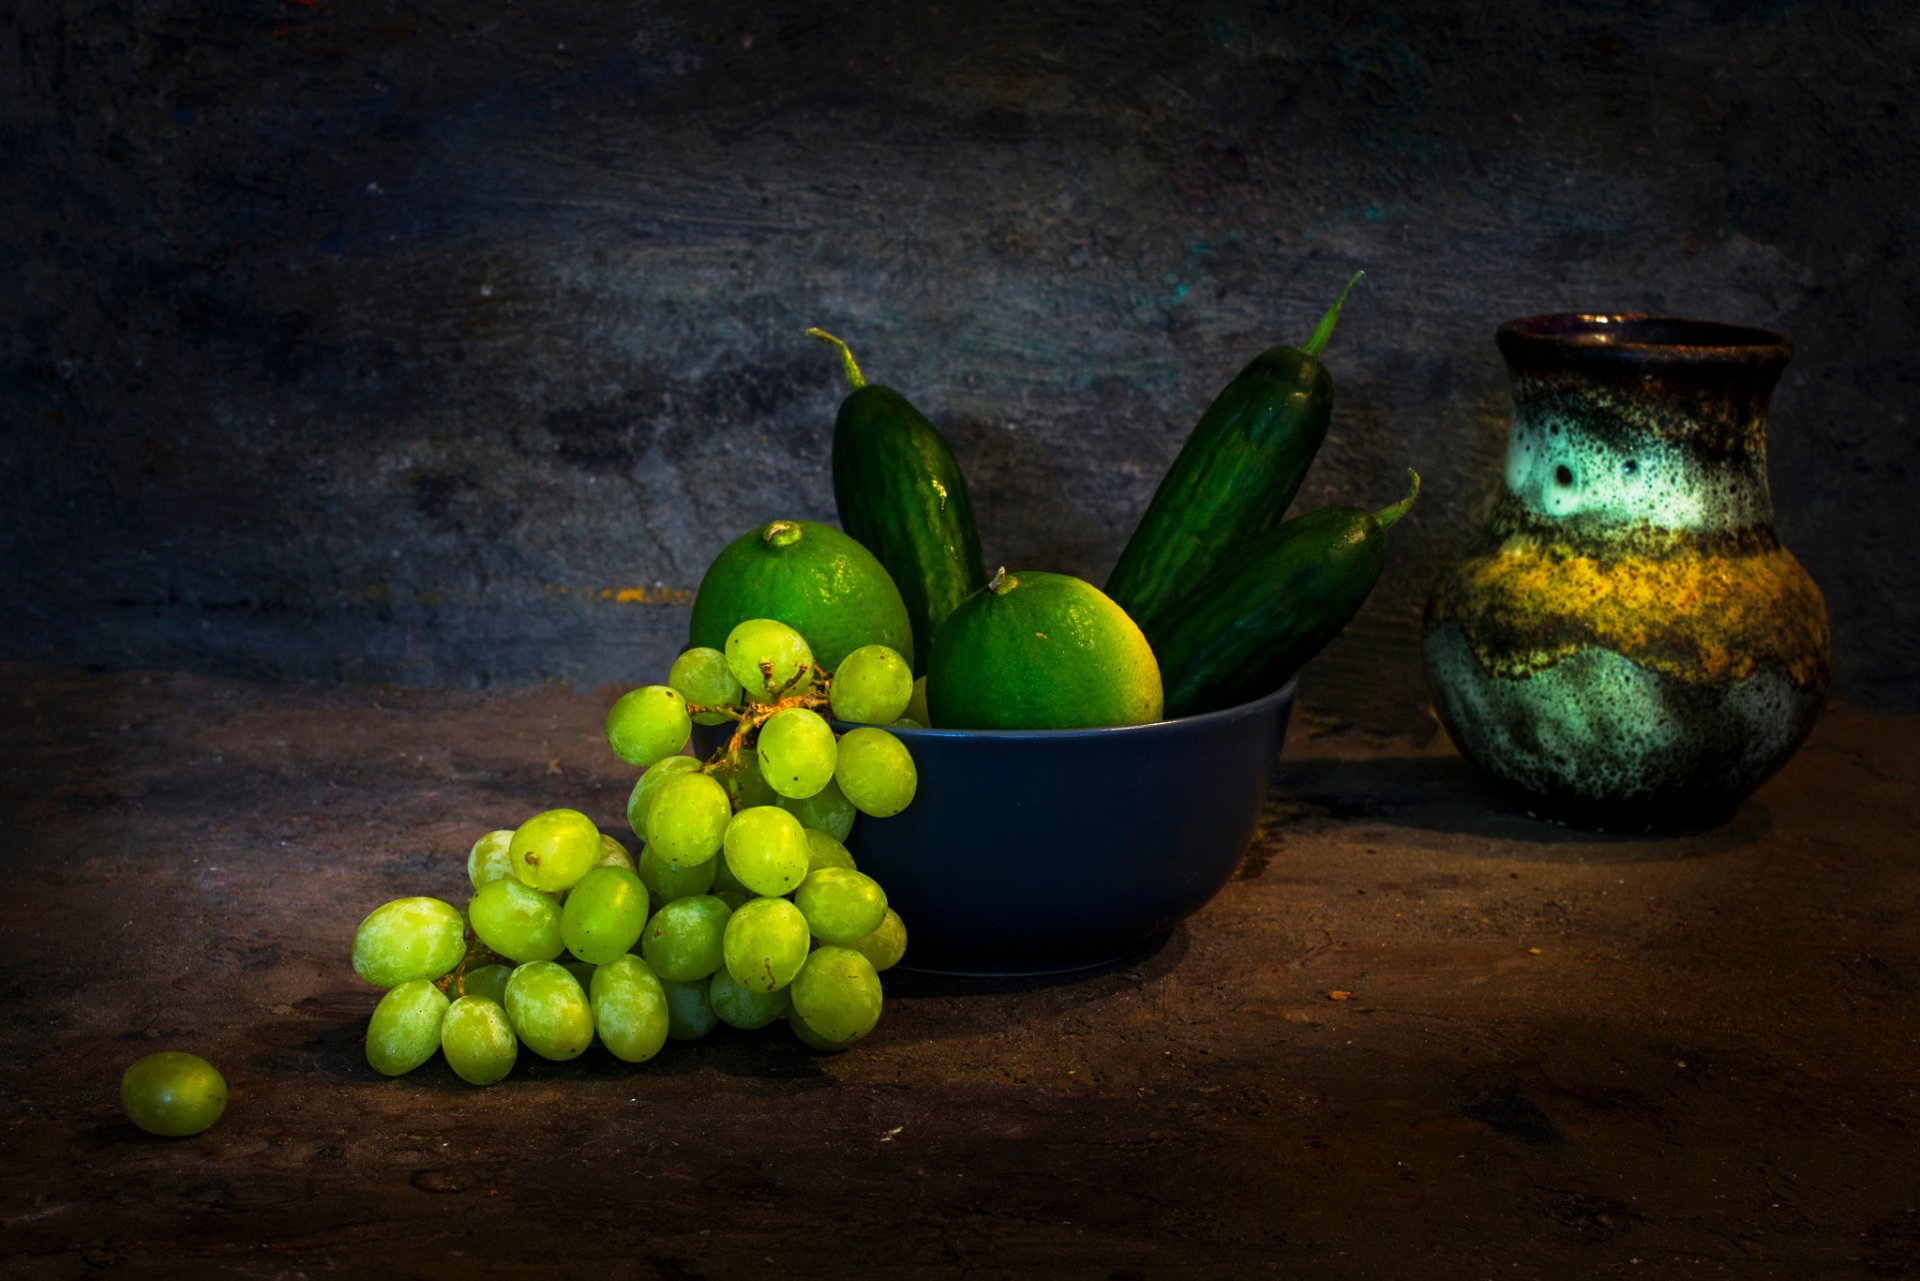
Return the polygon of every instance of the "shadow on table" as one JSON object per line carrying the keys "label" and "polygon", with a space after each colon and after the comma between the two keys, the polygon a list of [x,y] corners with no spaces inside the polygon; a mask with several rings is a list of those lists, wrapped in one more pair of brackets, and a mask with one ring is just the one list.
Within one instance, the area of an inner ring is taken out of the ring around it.
{"label": "shadow on table", "polygon": [[1291,760],[1276,769],[1265,834],[1283,837],[1289,825],[1334,821],[1379,823],[1437,837],[1448,850],[1497,859],[1609,863],[1649,862],[1712,856],[1751,844],[1771,830],[1772,816],[1766,806],[1750,799],[1730,815],[1690,828],[1650,832],[1587,830],[1529,816],[1515,809],[1512,799],[1457,755]]}

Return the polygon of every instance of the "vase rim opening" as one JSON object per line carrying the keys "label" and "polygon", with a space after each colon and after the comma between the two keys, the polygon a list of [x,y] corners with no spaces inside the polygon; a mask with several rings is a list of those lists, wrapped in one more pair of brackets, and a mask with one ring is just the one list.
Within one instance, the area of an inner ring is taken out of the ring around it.
{"label": "vase rim opening", "polygon": [[1589,361],[1665,364],[1783,364],[1792,356],[1792,343],[1784,334],[1755,327],[1648,313],[1548,313],[1512,319],[1498,327],[1496,343],[1508,360]]}

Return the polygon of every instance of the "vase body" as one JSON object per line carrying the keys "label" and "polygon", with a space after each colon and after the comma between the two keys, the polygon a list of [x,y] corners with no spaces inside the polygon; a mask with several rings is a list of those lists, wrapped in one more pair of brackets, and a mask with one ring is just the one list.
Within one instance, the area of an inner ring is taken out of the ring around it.
{"label": "vase body", "polygon": [[1514,401],[1502,488],[1480,543],[1438,582],[1423,624],[1423,660],[1436,711],[1458,749],[1536,814],[1595,828],[1626,829],[1701,824],[1724,817],[1790,757],[1820,715],[1832,674],[1827,608],[1816,586],[1775,535],[1766,463],[1767,404],[1792,349],[1780,335],[1741,327],[1650,316],[1556,315],[1511,321],[1496,334],[1511,377]]}

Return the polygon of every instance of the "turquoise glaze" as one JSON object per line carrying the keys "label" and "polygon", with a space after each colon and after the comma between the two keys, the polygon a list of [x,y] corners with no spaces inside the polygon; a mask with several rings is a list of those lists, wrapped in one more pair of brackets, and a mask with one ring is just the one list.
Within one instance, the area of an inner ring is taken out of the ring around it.
{"label": "turquoise glaze", "polygon": [[1696,824],[1721,818],[1788,759],[1819,716],[1831,678],[1831,642],[1819,591],[1774,535],[1765,451],[1768,398],[1791,352],[1784,337],[1757,330],[1656,316],[1537,316],[1503,325],[1497,338],[1513,379],[1514,408],[1501,493],[1481,544],[1437,583],[1424,620],[1423,658],[1437,713],[1460,752],[1509,790],[1528,811],[1601,829]]}

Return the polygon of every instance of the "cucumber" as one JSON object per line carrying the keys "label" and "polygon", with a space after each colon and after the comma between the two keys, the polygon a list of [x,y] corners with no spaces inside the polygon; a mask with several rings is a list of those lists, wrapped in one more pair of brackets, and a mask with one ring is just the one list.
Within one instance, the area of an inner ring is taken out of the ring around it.
{"label": "cucumber", "polygon": [[1105,592],[1128,612],[1149,636],[1169,624],[1183,585],[1206,577],[1226,554],[1281,521],[1326,435],[1332,405],[1333,383],[1319,359],[1349,292],[1365,273],[1355,273],[1303,348],[1275,347],[1256,357],[1211,403],[1164,478],[1107,581]]}
{"label": "cucumber", "polygon": [[1173,718],[1230,707],[1273,691],[1324,647],[1356,614],[1380,576],[1385,560],[1385,531],[1409,511],[1420,489],[1419,475],[1410,469],[1411,489],[1401,501],[1375,513],[1352,507],[1327,508],[1286,521],[1254,539],[1183,598],[1160,633],[1147,632],[1162,671],[1166,717]]}
{"label": "cucumber", "polygon": [[986,578],[975,519],[963,476],[940,432],[899,392],[866,382],[845,342],[816,328],[807,333],[839,348],[850,390],[837,415],[831,454],[834,493],[842,529],[870,550],[888,571],[906,602],[914,634],[913,672],[923,675],[935,633],[958,603],[985,585]]}

